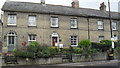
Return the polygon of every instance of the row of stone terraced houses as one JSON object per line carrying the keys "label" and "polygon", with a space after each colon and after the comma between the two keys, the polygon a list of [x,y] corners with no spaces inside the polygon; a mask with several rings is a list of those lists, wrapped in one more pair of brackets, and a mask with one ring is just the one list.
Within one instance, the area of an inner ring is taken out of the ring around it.
{"label": "row of stone terraced houses", "polygon": [[[106,7],[104,3],[100,4],[100,10],[91,9],[85,8],[79,8],[79,1],[76,0],[71,3],[73,5],[71,6],[65,6],[55,5],[45,4],[45,2],[44,1],[40,3],[35,3],[21,2],[9,1],[5,2],[5,3],[2,8],[2,11],[4,11],[3,18],[3,29],[2,38],[3,52],[6,52],[11,51],[17,48],[22,48],[23,46],[21,45],[27,45],[29,42],[36,41],[40,43],[40,45],[45,45],[54,46],[57,44],[63,44],[65,48],[66,47],[73,46],[77,46],[79,41],[88,39],[89,40],[93,42],[98,42],[101,40],[109,40],[111,39],[110,28],[109,13],[110,12],[106,11]],[[113,33],[112,33],[115,38],[115,39],[119,39],[120,35],[119,31],[120,29],[118,26],[119,26],[119,23],[118,12],[111,12],[112,26]]]}

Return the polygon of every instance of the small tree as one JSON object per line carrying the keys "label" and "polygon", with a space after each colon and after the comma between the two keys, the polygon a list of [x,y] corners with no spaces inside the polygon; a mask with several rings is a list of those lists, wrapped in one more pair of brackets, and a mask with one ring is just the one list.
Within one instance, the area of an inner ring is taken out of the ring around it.
{"label": "small tree", "polygon": [[79,43],[79,47],[83,48],[84,51],[88,51],[89,48],[90,50],[91,46],[91,42],[88,40],[83,40]]}
{"label": "small tree", "polygon": [[92,48],[92,43],[88,40],[83,40],[79,43],[79,47],[82,48],[84,53],[86,54],[90,54],[98,52],[97,49]]}

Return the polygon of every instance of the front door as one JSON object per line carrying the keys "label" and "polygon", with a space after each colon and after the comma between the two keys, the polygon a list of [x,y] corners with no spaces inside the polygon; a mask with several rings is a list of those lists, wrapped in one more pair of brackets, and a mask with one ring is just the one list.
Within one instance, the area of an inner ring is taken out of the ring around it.
{"label": "front door", "polygon": [[13,51],[15,48],[15,36],[8,36],[8,51]]}
{"label": "front door", "polygon": [[55,43],[59,43],[57,41],[57,37],[52,37],[52,45],[55,46]]}

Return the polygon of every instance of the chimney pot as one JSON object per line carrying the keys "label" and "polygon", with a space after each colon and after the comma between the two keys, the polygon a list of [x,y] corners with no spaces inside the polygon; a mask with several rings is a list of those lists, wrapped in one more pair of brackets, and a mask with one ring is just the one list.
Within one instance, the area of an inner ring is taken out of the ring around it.
{"label": "chimney pot", "polygon": [[79,8],[79,1],[77,0],[73,0],[73,2],[71,4],[73,8]]}
{"label": "chimney pot", "polygon": [[45,4],[45,0],[41,0],[41,4]]}
{"label": "chimney pot", "polygon": [[100,5],[99,9],[105,11],[106,11],[106,6],[103,1]]}

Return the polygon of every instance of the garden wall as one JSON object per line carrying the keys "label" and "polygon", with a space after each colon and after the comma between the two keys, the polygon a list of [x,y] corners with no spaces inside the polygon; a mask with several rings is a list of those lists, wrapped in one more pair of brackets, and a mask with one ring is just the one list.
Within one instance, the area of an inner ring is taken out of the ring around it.
{"label": "garden wall", "polygon": [[2,66],[3,64],[3,66],[14,65],[34,65],[41,64],[39,65],[46,64],[55,64],[62,63],[62,57],[52,57],[50,58],[43,58],[33,59],[27,58],[29,59],[23,58],[18,58],[18,60],[17,58],[18,64],[5,64],[4,61],[4,57],[3,60]]}
{"label": "garden wall", "polygon": [[[17,59],[18,63],[17,65],[34,65],[41,64],[39,65],[46,64],[53,64],[64,63],[62,57],[58,56],[57,57],[45,58],[29,59],[26,60],[26,58],[19,58]],[[72,55],[72,62],[83,62],[90,61],[94,61],[107,60],[107,54],[105,53],[96,53],[98,54],[86,55]],[[120,53],[119,56],[118,54],[114,54],[114,58],[117,59],[118,59],[118,56],[120,57]],[[7,66],[4,62],[4,57],[3,60],[3,66]],[[9,63],[8,65],[10,65]],[[69,61],[68,60],[68,62],[69,62]]]}
{"label": "garden wall", "polygon": [[107,56],[107,54],[105,53],[97,53],[99,54],[86,55],[73,55],[72,57],[72,61],[75,62],[90,61],[94,61],[101,60],[106,60]]}

